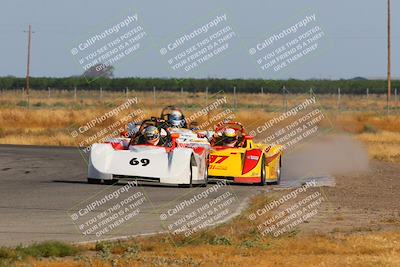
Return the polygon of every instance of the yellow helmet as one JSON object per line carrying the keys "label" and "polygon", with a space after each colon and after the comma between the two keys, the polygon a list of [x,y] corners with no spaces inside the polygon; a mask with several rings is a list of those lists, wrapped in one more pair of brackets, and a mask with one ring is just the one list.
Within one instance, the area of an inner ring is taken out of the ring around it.
{"label": "yellow helmet", "polygon": [[232,128],[226,128],[223,133],[223,144],[226,146],[232,147],[236,145],[238,138],[238,136],[236,130]]}
{"label": "yellow helmet", "polygon": [[235,129],[231,128],[226,128],[223,133],[223,136],[226,137],[237,137],[237,134]]}

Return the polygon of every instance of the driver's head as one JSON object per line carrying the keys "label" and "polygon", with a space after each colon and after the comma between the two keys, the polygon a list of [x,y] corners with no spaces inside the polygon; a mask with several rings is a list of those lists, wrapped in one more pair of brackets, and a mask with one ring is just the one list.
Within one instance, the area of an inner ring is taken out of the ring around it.
{"label": "driver's head", "polygon": [[222,136],[223,140],[223,145],[229,147],[235,147],[238,141],[238,136],[235,129],[231,128],[226,128],[223,132]]}
{"label": "driver's head", "polygon": [[182,127],[183,123],[184,125],[183,117],[182,113],[178,110],[173,110],[168,117],[168,123],[173,127],[177,128]]}
{"label": "driver's head", "polygon": [[138,132],[140,128],[140,124],[139,123],[131,122],[132,123],[128,123],[127,128],[127,132],[129,137],[133,136]]}
{"label": "driver's head", "polygon": [[191,123],[189,128],[191,129],[189,130],[196,131],[200,130],[199,124],[197,122],[193,122]]}
{"label": "driver's head", "polygon": [[154,126],[150,126],[146,127],[143,133],[144,139],[145,139],[147,144],[156,145],[159,143],[160,138],[160,134],[158,129]]}

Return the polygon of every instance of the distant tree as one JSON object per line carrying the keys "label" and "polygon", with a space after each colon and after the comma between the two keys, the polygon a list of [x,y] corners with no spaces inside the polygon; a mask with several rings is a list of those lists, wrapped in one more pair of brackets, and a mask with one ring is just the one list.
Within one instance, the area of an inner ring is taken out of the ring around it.
{"label": "distant tree", "polygon": [[367,80],[369,79],[362,77],[358,76],[353,78],[350,80],[363,81]]}
{"label": "distant tree", "polygon": [[85,71],[83,74],[84,77],[93,78],[101,77],[106,78],[110,78],[114,77],[113,70],[114,72],[114,67],[110,65],[111,66],[107,66],[103,64],[96,64]]}
{"label": "distant tree", "polygon": [[[310,89],[319,94],[337,94],[338,88],[341,88],[341,93],[346,94],[365,94],[368,87],[370,93],[387,93],[385,80],[344,79],[336,80],[320,79],[298,80],[294,79],[282,80],[240,79],[219,79],[215,78],[201,79],[188,78],[184,79],[162,78],[141,78],[137,77],[121,78],[112,78],[113,67],[96,71],[103,67],[100,67],[96,70],[94,66],[94,73],[99,76],[90,76],[89,70],[86,72],[89,77],[96,77],[95,81],[88,82],[88,78],[83,76],[75,76],[55,78],[56,77],[31,77],[30,81],[32,89],[47,89],[47,87],[54,89],[63,89],[72,90],[75,86],[79,89],[83,88],[86,90],[97,90],[101,87],[106,90],[111,90],[120,91],[125,89],[141,91],[151,91],[154,85],[157,91],[166,90],[172,90],[179,91],[181,87],[187,92],[203,92],[207,86],[209,93],[232,93],[235,86],[237,93],[259,93],[262,86],[265,93],[281,93],[283,85],[291,93],[308,93]],[[5,76],[7,77],[0,77],[0,89],[20,89],[25,87],[25,77]],[[399,88],[400,83],[399,80],[392,80],[393,88]]]}
{"label": "distant tree", "polygon": [[11,89],[14,83],[14,82],[17,78],[14,76],[9,75],[9,76],[4,77],[0,79],[0,87],[3,89]]}

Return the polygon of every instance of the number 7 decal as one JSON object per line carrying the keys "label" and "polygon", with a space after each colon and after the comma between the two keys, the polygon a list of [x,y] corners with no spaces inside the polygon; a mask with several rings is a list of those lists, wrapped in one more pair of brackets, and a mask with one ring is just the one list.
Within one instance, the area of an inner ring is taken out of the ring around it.
{"label": "number 7 decal", "polygon": [[221,163],[229,157],[230,156],[219,156],[211,155],[209,161],[210,164],[215,163],[215,164],[219,164]]}

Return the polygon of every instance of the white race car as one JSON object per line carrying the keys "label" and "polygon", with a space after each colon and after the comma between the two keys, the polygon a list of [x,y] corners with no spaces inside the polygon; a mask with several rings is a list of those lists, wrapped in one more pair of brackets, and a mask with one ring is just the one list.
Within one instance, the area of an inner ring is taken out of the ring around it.
{"label": "white race car", "polygon": [[[205,138],[197,138],[196,134],[187,132],[181,136],[179,133],[171,132],[164,120],[154,118],[142,122],[140,128],[132,138],[115,138],[106,143],[96,143],[91,146],[88,168],[88,183],[99,183],[103,180],[107,184],[114,184],[120,179],[129,179],[167,184],[173,184],[190,187],[195,184],[206,186],[208,181],[207,174],[208,162],[207,162],[210,146],[209,141]],[[143,130],[149,126],[156,126],[160,132],[163,145],[159,146],[144,144],[143,139]]]}

